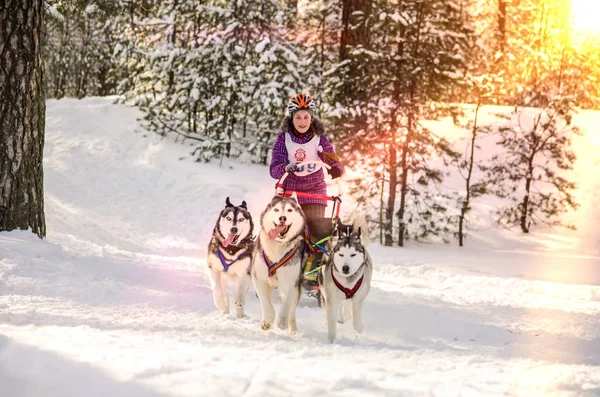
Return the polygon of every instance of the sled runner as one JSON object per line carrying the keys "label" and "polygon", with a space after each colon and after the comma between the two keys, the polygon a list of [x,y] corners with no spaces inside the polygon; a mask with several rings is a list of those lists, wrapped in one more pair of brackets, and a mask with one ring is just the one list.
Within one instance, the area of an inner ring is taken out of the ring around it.
{"label": "sled runner", "polygon": [[[287,197],[291,196],[295,193],[299,197],[303,197],[319,199],[333,202],[333,207],[331,213],[331,217],[307,219],[307,229],[305,233],[309,256],[304,270],[303,287],[309,296],[316,298],[319,306],[321,305],[321,299],[317,277],[318,271],[321,265],[323,257],[328,251],[326,247],[327,243],[332,237],[339,218],[340,209],[342,201],[340,197],[342,192],[341,186],[341,182],[338,177],[338,196],[331,196],[294,191],[285,189],[285,180],[289,174],[286,172],[277,183],[276,195]],[[319,165],[326,169],[332,168],[328,164],[318,161],[308,161],[297,164],[299,167],[311,164]]]}

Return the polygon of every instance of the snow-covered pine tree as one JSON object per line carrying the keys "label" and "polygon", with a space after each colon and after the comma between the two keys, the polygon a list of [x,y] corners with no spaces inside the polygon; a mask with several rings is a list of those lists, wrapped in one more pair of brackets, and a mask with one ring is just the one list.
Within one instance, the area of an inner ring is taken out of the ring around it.
{"label": "snow-covered pine tree", "polygon": [[116,54],[117,46],[122,42],[123,38],[120,34],[122,24],[126,23],[127,8],[122,4],[122,0],[118,1],[97,1],[94,9],[92,4],[88,10],[95,15],[94,19],[90,21],[91,25],[90,32],[90,44],[93,49],[90,54],[89,58],[91,67],[93,71],[93,78],[89,85],[87,95],[93,95],[104,96],[120,94],[117,90],[119,82],[127,75],[127,71],[122,68]]}
{"label": "snow-covered pine tree", "polygon": [[[479,143],[483,137],[493,131],[493,126],[482,120],[481,115],[484,104],[494,102],[496,95],[496,90],[501,86],[501,80],[498,74],[496,54],[504,48],[502,40],[503,23],[501,10],[506,6],[501,2],[498,16],[501,27],[500,34],[494,34],[494,29],[489,29],[497,20],[490,21],[485,19],[490,17],[489,9],[490,5],[486,0],[462,1],[463,6],[471,28],[474,33],[468,37],[467,62],[466,72],[457,95],[458,102],[462,104],[456,107],[453,117],[454,122],[470,132],[460,146],[461,157],[456,159],[456,165],[460,176],[464,181],[464,190],[458,192],[458,228],[456,234],[458,238],[459,246],[463,246],[468,233],[467,228],[471,222],[469,218],[473,200],[486,193],[490,181],[481,177],[485,168],[485,154],[480,151]],[[495,40],[499,40],[500,44],[492,44]],[[467,103],[474,104],[468,107]]]}
{"label": "snow-covered pine tree", "polygon": [[[398,217],[398,244],[403,246],[405,239],[425,239],[433,235],[444,237],[450,230],[449,218],[445,216],[448,198],[439,193],[435,185],[443,179],[442,171],[434,167],[434,157],[440,166],[456,156],[446,141],[424,126],[422,120],[433,119],[443,114],[444,102],[451,98],[452,90],[464,73],[466,38],[470,33],[463,18],[460,6],[452,2],[440,1],[386,1],[376,2],[373,7],[371,51],[374,55],[371,70],[378,70],[371,85],[370,99],[375,104],[369,114],[369,129],[355,136],[365,148],[360,155],[377,157],[379,164],[386,163],[387,199],[384,225],[385,233],[384,244],[393,245],[393,217]],[[400,188],[399,209],[395,210],[397,202],[396,192]]]}
{"label": "snow-covered pine tree", "polygon": [[[340,42],[339,33],[341,29],[341,3],[337,0],[315,0],[309,1],[305,0],[300,2],[296,26],[302,29],[296,29],[299,40],[303,44],[306,66],[309,72],[308,81],[313,97],[317,99],[317,104],[319,112],[326,122],[331,123],[338,116],[333,98],[337,94],[334,86],[339,85],[340,77],[335,71],[340,62]],[[335,136],[334,127],[327,129]]]}
{"label": "snow-covered pine tree", "polygon": [[520,38],[514,39],[521,48],[519,67],[516,71],[516,101],[522,108],[516,107],[513,115],[503,116],[512,120],[499,130],[501,140],[497,143],[507,151],[494,163],[489,172],[494,180],[504,180],[504,189],[499,189],[497,193],[511,199],[514,204],[499,210],[499,221],[509,225],[519,225],[523,233],[528,233],[533,225],[541,223],[551,225],[564,225],[559,215],[577,207],[573,195],[576,185],[569,180],[568,170],[572,169],[576,157],[570,147],[572,136],[578,132],[577,127],[571,123],[576,103],[587,96],[586,83],[590,79],[579,71],[581,60],[573,50],[567,15],[562,12],[567,3],[555,2],[549,4],[530,1],[519,17],[524,19],[537,29],[518,31]]}
{"label": "snow-covered pine tree", "polygon": [[114,1],[100,0],[82,0],[56,1],[52,0],[46,3],[45,45],[44,49],[47,73],[47,90],[50,97],[60,98],[64,96],[76,97],[80,98],[89,95],[104,95],[115,94],[117,69],[117,63],[113,53],[118,39],[109,27],[113,18],[119,15],[122,9]]}
{"label": "snow-covered pine tree", "polygon": [[165,24],[156,17],[158,8],[152,0],[137,1],[133,0],[118,0],[116,7],[122,11],[110,20],[106,27],[114,32],[117,42],[114,48],[114,53],[120,74],[116,75],[117,83],[116,91],[121,95],[119,101],[128,102],[138,106],[153,95],[151,74],[149,73],[152,50],[160,28]]}
{"label": "snow-covered pine tree", "polygon": [[138,106],[144,112],[143,123],[146,128],[161,135],[174,134],[179,138],[201,142],[194,152],[200,152],[199,159],[208,159],[223,150],[223,142],[217,141],[218,120],[221,110],[218,106],[219,95],[223,92],[217,70],[219,66],[215,59],[220,52],[216,48],[222,45],[222,38],[217,26],[225,21],[228,9],[188,0],[169,0],[141,6],[132,3],[130,10],[131,25],[124,25],[125,30],[123,36],[128,39],[119,46],[119,54],[125,67],[130,71],[129,77],[121,82],[120,87],[126,94],[126,101]]}
{"label": "snow-covered pine tree", "polygon": [[48,98],[61,98],[68,94],[69,89],[68,84],[73,80],[72,72],[73,54],[77,53],[75,36],[76,36],[74,16],[76,8],[71,2],[61,3],[57,1],[51,2],[47,8],[45,30],[45,36],[44,57],[46,65],[46,79]]}
{"label": "snow-covered pine tree", "polygon": [[[316,61],[322,71],[322,97],[324,101],[322,108],[332,140],[350,175],[349,193],[355,197],[359,205],[369,214],[379,212],[380,207],[378,203],[381,180],[381,164],[374,151],[379,150],[378,139],[361,139],[361,137],[372,138],[377,135],[376,117],[378,97],[371,90],[376,68],[376,54],[371,49],[371,28],[373,17],[373,0],[352,0],[340,2],[323,1],[313,15],[318,28],[319,46],[311,51],[314,55],[318,54]],[[377,219],[376,215],[367,217]],[[380,225],[381,221],[374,221]],[[352,173],[357,170],[359,174]]]}
{"label": "snow-covered pine tree", "polygon": [[241,22],[246,34],[245,43],[248,47],[244,61],[244,72],[237,72],[240,77],[239,90],[234,92],[236,102],[239,106],[236,111],[237,115],[232,131],[239,143],[238,153],[247,153],[253,161],[267,164],[269,150],[280,128],[282,118],[287,115],[286,107],[290,97],[299,91],[312,92],[314,77],[314,70],[310,59],[306,54],[306,43],[313,32],[294,22],[300,19],[297,7],[283,7],[279,1],[254,0],[245,5],[255,11],[247,12]]}
{"label": "snow-covered pine tree", "polygon": [[329,93],[334,113],[336,108],[340,109],[341,113],[334,128],[342,140],[346,141],[348,136],[359,134],[368,128],[368,108],[372,99],[371,86],[375,75],[369,66],[373,60],[371,24],[374,0],[348,0],[342,2],[340,23],[339,56],[337,63],[328,74],[336,77],[329,80]]}
{"label": "snow-covered pine tree", "polygon": [[145,65],[129,84],[131,88],[128,97],[145,111],[147,127],[161,134],[174,133],[184,138],[199,141],[193,153],[199,160],[206,161],[216,156],[239,156],[243,153],[249,153],[253,161],[266,163],[268,148],[274,132],[279,125],[289,96],[301,87],[305,77],[302,53],[296,36],[286,30],[287,20],[293,16],[286,13],[281,2],[272,0],[248,0],[225,3],[217,1],[200,3],[190,0],[168,0],[157,5],[152,17],[138,24],[147,34],[145,40],[138,40],[135,50],[128,52],[136,59],[131,65]]}
{"label": "snow-covered pine tree", "polygon": [[[196,69],[190,65],[193,61],[188,55],[193,52],[188,50],[187,45],[194,46],[193,39],[189,39],[189,31],[196,31],[203,28],[211,16],[205,14],[203,8],[197,7],[189,1],[177,0],[168,0],[132,10],[131,40],[120,48],[127,64],[133,72],[130,78],[121,84],[127,87],[126,100],[140,107],[144,114],[144,124],[148,129],[163,135],[171,133],[188,137],[187,132],[192,131],[196,128],[195,119],[189,112],[194,102],[188,99],[194,95],[190,75]],[[188,21],[192,21],[199,26],[188,26]]]}

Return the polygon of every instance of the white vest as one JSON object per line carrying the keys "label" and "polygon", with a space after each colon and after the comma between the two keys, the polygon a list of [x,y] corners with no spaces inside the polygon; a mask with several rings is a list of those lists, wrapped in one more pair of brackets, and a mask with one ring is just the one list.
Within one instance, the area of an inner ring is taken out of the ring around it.
{"label": "white vest", "polygon": [[[315,134],[311,140],[303,144],[296,143],[292,141],[290,133],[285,133],[285,142],[288,155],[288,160],[290,164],[296,164],[307,161],[321,161],[321,160],[318,154],[320,150],[320,137]],[[309,164],[304,166],[300,166],[299,170],[295,172],[295,175],[302,176],[306,176],[320,170],[323,166],[315,164]]]}

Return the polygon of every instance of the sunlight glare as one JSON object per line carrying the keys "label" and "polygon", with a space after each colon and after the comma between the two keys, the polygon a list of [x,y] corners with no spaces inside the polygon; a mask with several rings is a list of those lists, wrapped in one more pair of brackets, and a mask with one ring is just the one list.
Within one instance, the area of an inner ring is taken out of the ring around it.
{"label": "sunlight glare", "polygon": [[597,19],[600,12],[600,1],[596,0],[572,0],[571,7],[573,22],[573,27],[575,30],[591,32],[600,34],[600,24]]}

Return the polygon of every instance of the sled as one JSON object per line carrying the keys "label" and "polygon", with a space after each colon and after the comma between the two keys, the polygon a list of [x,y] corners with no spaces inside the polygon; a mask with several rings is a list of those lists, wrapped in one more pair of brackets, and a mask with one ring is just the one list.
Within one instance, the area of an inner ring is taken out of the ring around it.
{"label": "sled", "polygon": [[[314,219],[307,219],[307,230],[305,234],[305,238],[309,251],[309,257],[304,270],[302,286],[308,295],[317,299],[318,305],[321,306],[321,295],[318,284],[317,275],[324,257],[327,253],[327,243],[332,237],[339,219],[342,192],[340,179],[338,178],[338,196],[321,195],[285,189],[284,184],[285,180],[290,173],[285,172],[276,185],[276,194],[285,197],[289,197],[295,194],[298,197],[302,197],[313,198],[333,202],[333,206],[330,217]],[[332,167],[322,161],[307,161],[297,164],[300,166],[311,164],[317,164],[328,170]]]}

